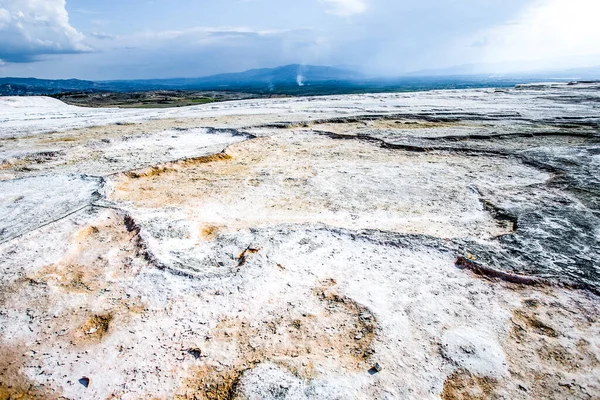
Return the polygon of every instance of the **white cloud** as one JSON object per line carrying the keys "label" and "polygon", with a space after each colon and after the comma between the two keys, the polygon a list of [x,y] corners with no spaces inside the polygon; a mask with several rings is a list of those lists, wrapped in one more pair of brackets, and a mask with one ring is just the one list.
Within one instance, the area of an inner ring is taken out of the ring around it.
{"label": "white cloud", "polygon": [[95,38],[97,39],[104,40],[111,40],[116,39],[119,37],[117,36],[109,33],[103,32],[91,32],[90,35]]}
{"label": "white cloud", "polygon": [[0,57],[8,62],[23,62],[35,60],[37,56],[47,54],[60,54],[84,52],[92,50],[84,44],[84,36],[69,24],[69,17],[65,7],[65,0],[0,0]]}
{"label": "white cloud", "polygon": [[482,32],[475,41],[483,50],[483,62],[492,63],[498,63],[514,61],[540,61],[539,67],[552,67],[552,65],[543,65],[543,60],[559,60],[567,66],[570,58],[575,57],[580,64],[582,57],[600,55],[600,24],[597,19],[600,14],[600,2],[596,0],[536,0],[533,4],[525,9],[518,17],[513,20]]}
{"label": "white cloud", "polygon": [[0,8],[0,30],[5,28],[11,20],[11,14],[6,10],[2,8]]}
{"label": "white cloud", "polygon": [[330,5],[331,8],[328,11],[328,13],[339,16],[350,16],[364,13],[367,9],[367,0],[321,0]]}
{"label": "white cloud", "polygon": [[153,47],[160,46],[167,42],[171,45],[185,45],[189,47],[200,44],[209,44],[231,40],[238,41],[243,38],[259,38],[280,37],[290,33],[307,30],[269,29],[256,29],[244,27],[194,27],[180,30],[164,30],[160,31],[156,30],[139,32],[128,36],[116,37],[123,46],[142,47]]}

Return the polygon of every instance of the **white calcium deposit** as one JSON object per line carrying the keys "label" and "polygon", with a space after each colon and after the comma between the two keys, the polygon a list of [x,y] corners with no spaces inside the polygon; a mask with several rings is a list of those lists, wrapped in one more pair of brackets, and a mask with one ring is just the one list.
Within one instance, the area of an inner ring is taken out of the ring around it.
{"label": "white calcium deposit", "polygon": [[89,109],[72,107],[50,98],[0,98],[0,398],[137,399],[479,399],[600,398],[600,311],[593,270],[575,269],[569,263],[594,262],[598,241],[593,181],[584,177],[598,165],[598,89],[587,85],[410,93],[253,100],[160,110]]}

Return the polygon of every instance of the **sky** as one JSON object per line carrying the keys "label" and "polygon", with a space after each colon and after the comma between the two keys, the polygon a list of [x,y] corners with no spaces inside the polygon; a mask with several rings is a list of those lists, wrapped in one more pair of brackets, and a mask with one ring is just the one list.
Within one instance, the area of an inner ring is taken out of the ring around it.
{"label": "sky", "polygon": [[574,68],[600,65],[600,1],[596,0],[126,0],[0,0],[0,76],[13,76],[47,78],[73,78],[99,80],[192,77],[297,63],[343,67],[374,76],[397,76],[413,72],[447,71],[500,73],[559,68]]}

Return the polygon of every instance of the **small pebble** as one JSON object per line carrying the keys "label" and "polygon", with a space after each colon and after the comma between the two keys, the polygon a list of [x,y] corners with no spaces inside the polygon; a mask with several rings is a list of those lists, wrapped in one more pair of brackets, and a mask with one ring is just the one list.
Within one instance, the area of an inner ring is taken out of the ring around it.
{"label": "small pebble", "polygon": [[90,383],[90,379],[87,377],[85,376],[79,379],[79,383],[85,387],[86,388],[88,388]]}

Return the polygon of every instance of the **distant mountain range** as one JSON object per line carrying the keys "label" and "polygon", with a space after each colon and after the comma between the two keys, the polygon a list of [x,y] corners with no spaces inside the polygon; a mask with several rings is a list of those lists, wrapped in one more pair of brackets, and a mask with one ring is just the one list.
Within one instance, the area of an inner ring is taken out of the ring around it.
{"label": "distant mountain range", "polygon": [[308,83],[316,83],[342,81],[351,81],[364,78],[364,76],[355,72],[332,67],[305,65],[289,65],[275,68],[254,69],[238,73],[229,73],[197,78],[169,79],[163,79],[136,81],[129,81],[139,84],[174,87],[190,87],[196,89],[211,89],[220,87],[225,88],[232,86],[236,87],[253,86],[262,87],[272,85],[291,85],[302,86]]}
{"label": "distant mountain range", "polygon": [[364,78],[361,74],[343,69],[322,66],[300,65],[289,65],[275,68],[255,69],[239,73],[230,73],[198,78],[184,78],[139,80],[101,81],[97,82],[73,79],[65,80],[51,80],[31,78],[0,78],[0,95],[30,95],[53,94],[68,92],[121,92],[155,90],[224,90],[247,91],[277,91],[291,87],[302,87],[306,85],[335,85],[341,82],[349,82]]}
{"label": "distant mountain range", "polygon": [[75,79],[63,80],[51,80],[31,78],[12,78],[0,78],[0,95],[32,95],[49,94],[65,92],[82,92],[99,91],[103,90],[102,85],[95,82]]}
{"label": "distant mountain range", "polygon": [[493,75],[437,74],[432,73],[430,77],[412,75],[396,78],[373,78],[345,69],[324,66],[298,65],[294,64],[275,68],[255,69],[239,73],[230,73],[198,78],[154,79],[148,80],[90,81],[73,79],[65,80],[52,80],[29,78],[0,78],[0,95],[48,95],[77,92],[89,93],[98,92],[128,92],[158,90],[222,90],[266,94],[309,95],[363,93],[368,92],[400,91],[484,87],[509,87],[519,83],[540,81],[548,79],[548,75],[530,76],[509,75],[497,76]]}

